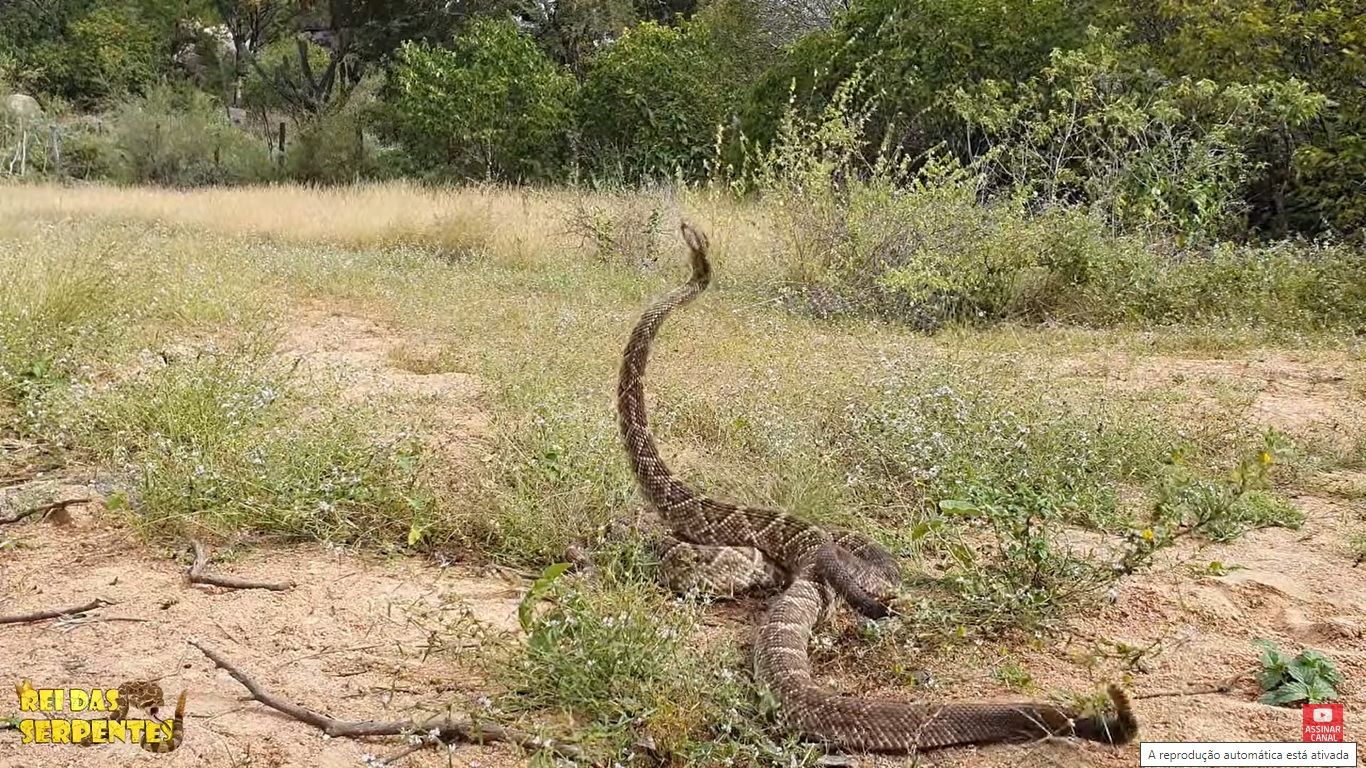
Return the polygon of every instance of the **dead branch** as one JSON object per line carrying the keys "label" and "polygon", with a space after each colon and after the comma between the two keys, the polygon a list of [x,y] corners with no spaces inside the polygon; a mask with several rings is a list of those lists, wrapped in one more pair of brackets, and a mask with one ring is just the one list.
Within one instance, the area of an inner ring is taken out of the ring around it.
{"label": "dead branch", "polygon": [[14,523],[36,514],[46,515],[59,510],[63,510],[70,505],[90,503],[92,498],[76,498],[56,501],[21,510],[9,516],[0,518],[0,524],[9,524]]}
{"label": "dead branch", "polygon": [[402,759],[415,752],[422,750],[429,745],[425,743],[408,745],[398,752],[388,757],[380,759],[376,764],[385,767],[394,765]]}
{"label": "dead branch", "polygon": [[435,720],[419,723],[413,721],[385,722],[367,721],[353,722],[341,721],[313,711],[278,697],[264,690],[257,682],[211,647],[192,638],[189,643],[198,649],[249,691],[253,699],[296,720],[316,727],[329,736],[351,738],[381,736],[395,736],[436,731],[436,740],[446,742],[457,741],[475,744],[492,741],[507,742],[535,750],[549,749],[563,758],[578,759],[583,755],[576,745],[557,742],[493,724],[476,723],[471,720],[453,721],[449,719]]}
{"label": "dead branch", "polygon": [[1146,699],[1153,698],[1202,695],[1220,693],[1228,693],[1244,677],[1253,670],[1243,670],[1223,680],[1203,685],[1192,685],[1182,690],[1162,691],[1133,696],[1134,699]]}
{"label": "dead branch", "polygon": [[290,589],[296,586],[291,582],[281,583],[261,582],[203,573],[208,561],[208,552],[201,542],[192,538],[191,542],[194,552],[195,558],[188,570],[188,579],[190,583],[217,586],[232,589],[262,589],[276,591],[282,591]]}
{"label": "dead branch", "polygon": [[21,623],[29,623],[50,619],[76,616],[107,605],[114,605],[112,601],[98,598],[88,603],[80,606],[67,608],[46,610],[23,614],[4,616],[0,616],[0,624]]}

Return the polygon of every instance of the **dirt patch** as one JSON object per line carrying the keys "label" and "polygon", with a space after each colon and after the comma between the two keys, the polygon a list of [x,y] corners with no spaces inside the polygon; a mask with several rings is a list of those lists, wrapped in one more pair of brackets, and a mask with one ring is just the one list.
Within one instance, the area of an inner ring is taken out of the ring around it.
{"label": "dirt patch", "polygon": [[1160,389],[1188,397],[1194,402],[1207,404],[1214,398],[1210,390],[1227,389],[1248,399],[1248,419],[1289,432],[1315,426],[1342,427],[1358,405],[1346,370],[1353,364],[1345,357],[1304,361],[1279,353],[1262,353],[1244,359],[1197,359],[1161,356],[1135,358],[1115,355],[1091,358],[1058,360],[1056,369],[1062,375],[1105,379],[1107,387],[1139,389]]}
{"label": "dirt patch", "polygon": [[487,451],[482,448],[489,426],[485,410],[481,406],[482,389],[477,378],[465,373],[435,370],[433,366],[439,352],[430,342],[408,339],[390,327],[357,313],[313,303],[304,305],[288,325],[277,354],[298,361],[302,375],[319,377],[338,387],[348,402],[363,403],[385,402],[393,407],[397,415],[414,416],[423,425],[432,466],[447,475],[457,475],[469,469]]}
{"label": "dirt patch", "polygon": [[[0,764],[89,767],[119,764],[182,766],[360,766],[364,754],[387,755],[397,751],[395,744],[323,739],[322,733],[242,698],[246,691],[186,642],[193,637],[215,647],[272,691],[310,708],[346,719],[396,720],[445,712],[477,710],[481,682],[452,646],[479,642],[477,627],[513,631],[522,585],[458,568],[442,568],[414,559],[378,560],[314,545],[264,549],[212,567],[217,571],[254,578],[294,581],[298,586],[286,592],[234,591],[189,586],[174,553],[147,549],[94,505],[72,508],[69,524],[25,523],[5,531],[14,540],[0,561],[0,586],[5,613],[78,605],[100,596],[115,603],[78,622],[53,621],[0,627],[0,676],[8,686],[26,678],[41,686],[113,686],[131,679],[157,679],[170,698],[189,690],[186,741],[170,755],[149,755],[132,746],[41,747],[21,746],[13,732],[0,733]],[[463,746],[454,751],[457,764],[507,766],[523,764],[513,748]],[[405,759],[404,766],[447,766],[446,757],[429,751]],[[432,649],[433,631],[448,649]]]}

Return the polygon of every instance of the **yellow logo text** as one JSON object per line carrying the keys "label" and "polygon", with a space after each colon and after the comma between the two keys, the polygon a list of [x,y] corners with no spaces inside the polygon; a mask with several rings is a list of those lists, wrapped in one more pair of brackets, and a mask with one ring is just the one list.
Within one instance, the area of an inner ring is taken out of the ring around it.
{"label": "yellow logo text", "polygon": [[97,688],[35,689],[28,680],[16,685],[20,713],[46,714],[48,717],[17,719],[22,744],[68,744],[157,743],[170,740],[173,735],[174,721],[161,722],[150,719],[111,719],[107,717],[62,717],[58,715],[69,713],[116,713],[120,706],[118,690]]}

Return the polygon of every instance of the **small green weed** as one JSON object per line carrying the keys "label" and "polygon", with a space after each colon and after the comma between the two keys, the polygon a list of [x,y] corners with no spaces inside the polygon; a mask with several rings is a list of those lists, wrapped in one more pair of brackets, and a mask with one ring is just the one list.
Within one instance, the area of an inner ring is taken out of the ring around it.
{"label": "small green weed", "polygon": [[1033,679],[1029,672],[1015,662],[1009,662],[996,667],[993,671],[993,676],[1009,689],[1016,691],[1026,691],[1033,685]]}
{"label": "small green weed", "polygon": [[773,743],[765,732],[759,698],[744,675],[732,671],[743,666],[734,645],[706,641],[701,634],[699,605],[673,598],[651,584],[614,579],[589,582],[565,574],[562,564],[548,568],[534,585],[518,611],[527,642],[518,649],[490,659],[490,669],[508,692],[497,702],[497,711],[510,718],[561,715],[574,721],[574,739],[605,760],[628,762],[638,753],[647,752],[692,764],[734,761],[747,764],[807,764],[818,756],[815,750]]}
{"label": "small green weed", "polygon": [[1270,474],[1283,440],[1276,432],[1270,431],[1264,435],[1262,446],[1251,455],[1243,457],[1226,480],[1220,481],[1206,478],[1188,466],[1186,452],[1174,452],[1149,519],[1129,532],[1129,547],[1119,564],[1121,571],[1129,573],[1151,562],[1152,555],[1183,537],[1198,535],[1213,541],[1229,541],[1252,529],[1267,527],[1296,528],[1303,523],[1304,515],[1286,500],[1270,491]]}
{"label": "small green weed", "polygon": [[1216,560],[1200,565],[1192,565],[1191,570],[1194,575],[1201,577],[1223,577],[1236,570],[1240,570],[1244,566],[1226,564],[1221,561]]}
{"label": "small green weed", "polygon": [[1348,544],[1349,550],[1356,564],[1360,564],[1366,561],[1366,532],[1360,532],[1349,535],[1348,540]]}
{"label": "small green weed", "polygon": [[1304,650],[1293,658],[1285,654],[1274,644],[1269,641],[1259,639],[1254,642],[1263,649],[1260,659],[1261,669],[1257,675],[1258,682],[1264,692],[1260,702],[1275,705],[1291,705],[1303,703],[1323,703],[1337,700],[1338,694],[1336,687],[1342,683],[1342,678],[1334,663],[1320,652],[1313,650]]}

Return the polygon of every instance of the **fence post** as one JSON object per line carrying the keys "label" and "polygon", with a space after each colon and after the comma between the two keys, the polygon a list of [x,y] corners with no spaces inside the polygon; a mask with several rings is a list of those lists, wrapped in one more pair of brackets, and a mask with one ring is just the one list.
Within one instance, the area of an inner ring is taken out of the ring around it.
{"label": "fence post", "polygon": [[23,118],[20,118],[19,122],[20,132],[20,145],[19,149],[20,167],[20,176],[26,176],[27,172],[28,131],[27,121]]}
{"label": "fence post", "polygon": [[281,121],[279,125],[278,152],[277,161],[280,169],[283,170],[285,165],[286,128],[285,121]]}
{"label": "fence post", "polygon": [[51,126],[51,156],[54,169],[58,178],[64,177],[62,157],[60,127],[55,121]]}
{"label": "fence post", "polygon": [[355,180],[359,182],[364,170],[365,158],[364,135],[363,125],[360,118],[357,117],[355,129],[355,154],[354,169]]}

